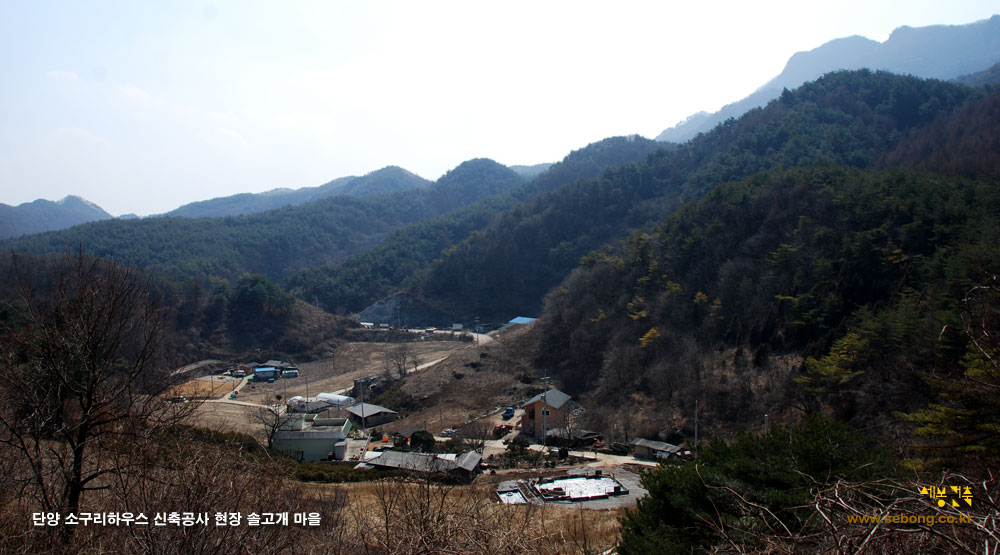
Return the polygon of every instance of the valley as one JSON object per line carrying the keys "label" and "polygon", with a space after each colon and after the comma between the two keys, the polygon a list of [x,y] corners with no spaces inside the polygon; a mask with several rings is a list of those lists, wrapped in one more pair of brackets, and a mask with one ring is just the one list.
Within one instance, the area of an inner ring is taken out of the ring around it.
{"label": "valley", "polygon": [[[147,218],[115,218],[77,197],[0,209],[0,392],[0,506],[11,517],[0,523],[0,552],[327,553],[772,553],[991,552],[1000,544],[1000,420],[995,397],[1000,377],[1000,88],[995,17],[964,26],[898,27],[884,42],[850,36],[792,56],[781,73],[754,94],[711,115],[696,115],[654,141],[630,134],[594,141],[549,164],[508,166],[487,158],[470,158],[430,181],[398,166],[342,175],[319,186],[220,196]],[[120,526],[119,516],[213,515],[215,526]],[[294,525],[227,524],[227,518],[290,514]],[[102,527],[72,523],[81,514],[117,514]],[[76,84],[67,72],[49,72],[48,80]]]}

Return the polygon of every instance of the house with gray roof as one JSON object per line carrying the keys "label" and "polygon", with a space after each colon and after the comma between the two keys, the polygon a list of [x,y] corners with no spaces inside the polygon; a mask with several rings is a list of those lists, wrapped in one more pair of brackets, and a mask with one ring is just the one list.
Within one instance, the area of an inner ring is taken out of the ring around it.
{"label": "house with gray roof", "polygon": [[524,414],[518,424],[521,430],[536,437],[545,437],[548,431],[555,428],[565,427],[569,416],[569,406],[570,396],[556,389],[549,389],[529,399],[524,405]]}
{"label": "house with gray roof", "polygon": [[456,475],[470,480],[478,470],[482,457],[480,453],[473,451],[460,454],[437,454],[394,451],[384,451],[378,456],[363,462],[364,467],[369,467],[423,473],[442,473]]}
{"label": "house with gray roof", "polygon": [[397,412],[387,408],[377,405],[362,402],[352,405],[346,409],[352,422],[354,422],[357,426],[367,428],[378,426],[396,420],[399,416]]}
{"label": "house with gray roof", "polygon": [[659,458],[668,458],[689,456],[690,452],[684,447],[662,442],[640,438],[636,438],[630,443],[633,445],[635,457],[655,460]]}

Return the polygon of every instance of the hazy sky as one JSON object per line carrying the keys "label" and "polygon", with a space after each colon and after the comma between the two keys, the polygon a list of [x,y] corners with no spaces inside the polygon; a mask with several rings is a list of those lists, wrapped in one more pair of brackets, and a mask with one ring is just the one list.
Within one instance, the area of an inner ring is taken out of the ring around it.
{"label": "hazy sky", "polygon": [[788,2],[569,1],[252,2],[0,1],[0,202],[11,204],[78,194],[116,215],[162,213],[188,202],[237,193],[320,185],[336,177],[362,174],[396,164],[432,180],[465,160],[485,156],[507,165],[557,161],[574,149],[608,136],[636,133],[651,137],[698,110],[713,111],[746,95],[780,72],[792,53],[814,48],[833,38],[857,34],[884,41],[895,27],[970,23],[1000,11],[997,0]]}

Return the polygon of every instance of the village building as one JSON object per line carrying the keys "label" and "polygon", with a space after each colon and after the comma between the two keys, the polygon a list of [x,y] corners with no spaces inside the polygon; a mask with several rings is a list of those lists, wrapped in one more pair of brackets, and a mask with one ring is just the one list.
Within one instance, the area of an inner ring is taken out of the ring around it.
{"label": "village building", "polygon": [[274,449],[296,459],[310,461],[333,460],[345,460],[348,437],[354,426],[350,420],[345,418],[321,418],[311,414],[292,414],[273,435],[272,442]]}
{"label": "village building", "polygon": [[273,367],[279,369],[294,368],[294,365],[285,361],[270,359],[261,366]]}
{"label": "village building", "polygon": [[518,425],[522,432],[538,437],[544,437],[549,430],[556,428],[565,427],[569,416],[569,406],[570,396],[556,389],[551,389],[528,400],[524,406],[524,413],[520,420]]}
{"label": "village building", "polygon": [[358,427],[363,428],[368,428],[382,425],[389,422],[396,420],[399,416],[397,412],[381,406],[362,402],[351,406],[346,409],[349,415],[350,420]]}
{"label": "village building", "polygon": [[630,443],[633,445],[635,457],[655,460],[661,458],[689,457],[691,453],[684,447],[662,442],[640,438],[636,438]]}
{"label": "village building", "polygon": [[284,378],[295,378],[299,377],[299,369],[292,364],[285,361],[275,360],[269,360],[263,364],[259,363],[253,362],[240,365],[240,370],[243,370],[244,374],[252,374],[254,382],[262,382]]}
{"label": "village building", "polygon": [[290,401],[287,409],[289,413],[299,413],[318,414],[326,412],[332,407],[337,406],[330,401],[325,400],[307,401],[302,399],[292,402]]}
{"label": "village building", "polygon": [[316,401],[324,401],[334,406],[340,407],[353,405],[356,400],[352,397],[336,393],[320,392],[315,398]]}
{"label": "village building", "polygon": [[515,326],[532,324],[533,322],[537,321],[537,318],[526,317],[522,316],[519,316],[512,319],[498,329],[501,332],[506,331]]}
{"label": "village building", "polygon": [[472,479],[480,466],[482,455],[474,450],[460,454],[436,454],[394,451],[384,451],[378,456],[368,460],[360,466],[420,473],[439,473],[450,474],[468,480]]}
{"label": "village building", "polygon": [[597,432],[589,430],[551,426],[546,435],[549,445],[566,446],[574,448],[583,447],[591,447],[603,437]]}
{"label": "village building", "polygon": [[281,370],[272,366],[259,366],[253,369],[253,382],[262,382],[275,379],[281,376]]}

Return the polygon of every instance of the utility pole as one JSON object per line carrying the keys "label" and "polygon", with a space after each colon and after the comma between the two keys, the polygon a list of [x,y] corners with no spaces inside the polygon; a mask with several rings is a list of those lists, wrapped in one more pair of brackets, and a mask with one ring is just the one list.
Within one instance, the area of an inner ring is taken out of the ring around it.
{"label": "utility pole", "polygon": [[367,387],[362,387],[361,392],[361,402],[360,406],[361,410],[362,430],[364,432],[366,427],[365,424],[365,417],[364,392]]}
{"label": "utility pole", "polygon": [[699,424],[698,419],[699,406],[699,402],[696,398],[695,405],[695,415],[694,419],[695,423],[695,458],[697,461],[698,455],[698,428]]}
{"label": "utility pole", "polygon": [[543,445],[547,445],[547,404],[546,397],[548,389],[548,381],[549,379],[546,371],[546,375],[543,379],[544,383],[543,387],[544,387],[541,400],[542,400],[542,407],[541,407],[543,423]]}

